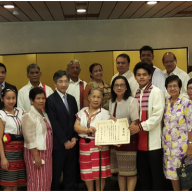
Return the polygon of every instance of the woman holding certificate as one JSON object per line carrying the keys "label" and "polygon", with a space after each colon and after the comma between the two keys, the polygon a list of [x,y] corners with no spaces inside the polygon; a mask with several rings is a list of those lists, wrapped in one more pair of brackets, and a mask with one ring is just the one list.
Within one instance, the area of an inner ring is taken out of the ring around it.
{"label": "woman holding certificate", "polygon": [[79,134],[80,138],[79,146],[80,150],[80,158],[79,156],[80,167],[81,179],[85,181],[88,191],[94,191],[94,179],[96,182],[96,190],[99,191],[100,184],[99,181],[99,151],[101,148],[101,165],[102,169],[101,174],[101,190],[104,190],[105,182],[105,178],[111,176],[110,163],[110,152],[108,146],[95,146],[95,134],[96,128],[95,128],[97,120],[108,120],[110,117],[109,112],[101,107],[101,103],[103,96],[103,91],[98,87],[96,88],[92,88],[89,92],[89,97],[88,95],[89,103],[89,107],[85,107],[79,111],[76,115],[77,118],[74,127],[75,131]]}
{"label": "woman holding certificate", "polygon": [[[114,173],[118,173],[118,177],[119,187],[121,191],[134,191],[136,185],[137,177],[136,161],[137,141],[137,134],[132,134],[130,140],[130,144],[116,145],[117,146],[111,148],[111,172]],[[124,76],[116,76],[112,82],[111,89],[112,98],[110,102],[109,103],[109,111],[112,119],[117,120],[115,119],[127,118],[130,125],[134,124],[138,124],[139,114],[139,105],[137,100],[131,96],[131,92],[129,84],[127,80]]]}

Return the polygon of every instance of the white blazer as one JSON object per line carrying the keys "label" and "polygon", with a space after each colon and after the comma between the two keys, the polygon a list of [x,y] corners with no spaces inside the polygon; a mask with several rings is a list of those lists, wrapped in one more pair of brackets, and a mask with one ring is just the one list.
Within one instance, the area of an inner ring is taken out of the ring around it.
{"label": "white blazer", "polygon": [[36,148],[39,150],[46,150],[46,140],[47,128],[44,118],[49,124],[51,128],[51,125],[47,115],[43,110],[44,117],[42,117],[38,111],[33,107],[35,106],[31,106],[31,110],[30,108],[29,112],[25,113],[22,118],[22,128],[24,139],[24,147],[28,148],[26,149],[31,149]]}

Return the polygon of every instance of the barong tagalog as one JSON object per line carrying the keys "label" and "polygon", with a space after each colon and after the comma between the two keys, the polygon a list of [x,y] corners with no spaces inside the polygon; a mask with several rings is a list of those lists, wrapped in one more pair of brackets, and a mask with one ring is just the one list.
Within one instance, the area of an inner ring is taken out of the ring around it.
{"label": "barong tagalog", "polygon": [[129,144],[130,142],[130,130],[128,129],[129,125],[127,118],[123,118],[121,119],[117,119],[117,121],[116,122],[112,120],[107,120],[97,121],[96,124],[95,141],[95,145],[106,145],[125,144]]}

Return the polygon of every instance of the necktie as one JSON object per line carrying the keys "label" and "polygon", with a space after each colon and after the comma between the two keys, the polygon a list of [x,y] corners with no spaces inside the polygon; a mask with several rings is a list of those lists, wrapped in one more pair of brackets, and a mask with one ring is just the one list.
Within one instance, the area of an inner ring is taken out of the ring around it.
{"label": "necktie", "polygon": [[69,113],[69,108],[67,100],[67,95],[64,95],[63,97],[64,99],[64,103],[67,110]]}

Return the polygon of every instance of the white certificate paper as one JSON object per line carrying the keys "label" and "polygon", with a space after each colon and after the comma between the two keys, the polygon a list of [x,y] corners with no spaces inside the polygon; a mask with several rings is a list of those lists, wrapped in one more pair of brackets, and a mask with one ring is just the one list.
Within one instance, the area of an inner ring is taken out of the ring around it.
{"label": "white certificate paper", "polygon": [[97,121],[96,124],[95,141],[95,145],[107,145],[122,144],[126,144],[130,143],[130,131],[128,128],[129,125],[128,122],[127,118],[123,118],[121,119],[117,119],[117,120],[115,123],[113,120],[109,120]]}

